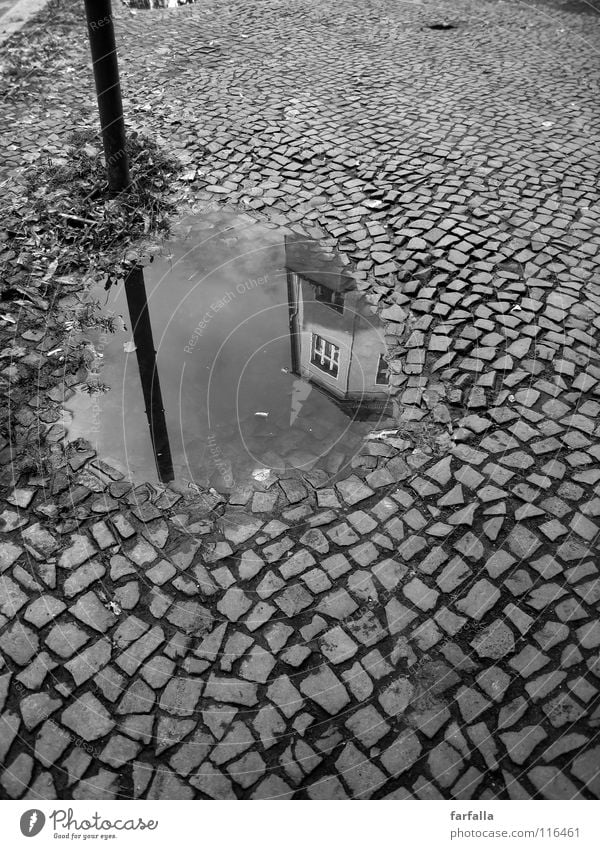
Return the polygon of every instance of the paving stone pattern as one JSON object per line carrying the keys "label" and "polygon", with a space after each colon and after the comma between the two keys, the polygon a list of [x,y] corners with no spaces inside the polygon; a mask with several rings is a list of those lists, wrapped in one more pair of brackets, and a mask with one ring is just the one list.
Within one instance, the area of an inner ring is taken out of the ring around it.
{"label": "paving stone pattern", "polygon": [[[596,17],[555,4],[453,2],[454,30],[428,30],[448,9],[437,2],[231,2],[154,13],[117,12],[126,105],[131,125],[164,140],[185,161],[189,203],[227,202],[273,222],[303,228],[338,245],[386,323],[398,434],[365,443],[344,480],[317,468],[255,486],[273,496],[268,514],[250,489],[229,497],[131,482],[80,444],[64,447],[58,408],[78,376],[44,371],[43,394],[19,406],[16,393],[2,441],[4,542],[0,554],[0,792],[4,798],[292,798],[598,798],[600,794],[600,659],[598,526],[600,514],[600,279],[598,273],[598,125],[591,104],[597,90]],[[11,99],[3,119],[3,176],[10,191],[24,161],[59,153],[76,104],[89,101],[86,45],[57,25],[52,83],[39,79],[39,97]],[[1,330],[11,358],[1,373],[4,388],[38,371],[58,329],[51,320],[39,331]],[[41,436],[51,445],[52,471],[41,478],[19,460]]]}

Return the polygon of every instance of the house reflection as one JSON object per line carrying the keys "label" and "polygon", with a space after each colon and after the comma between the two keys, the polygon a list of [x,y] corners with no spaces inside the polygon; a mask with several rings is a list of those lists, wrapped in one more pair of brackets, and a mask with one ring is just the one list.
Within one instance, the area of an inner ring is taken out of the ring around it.
{"label": "house reflection", "polygon": [[[277,380],[272,380],[265,394],[265,410],[270,410],[273,433],[268,448],[284,453],[291,445],[278,448],[277,437],[288,438],[291,428],[295,427],[294,445],[320,426],[327,432],[335,419],[325,397],[343,413],[332,445],[326,449],[320,444],[310,448],[313,452],[332,450],[341,432],[348,425],[344,417],[361,422],[370,422],[392,415],[383,327],[335,252],[326,250],[320,242],[297,236],[286,236],[284,245],[291,348],[291,371],[295,375],[290,400],[289,427],[286,411],[281,409],[282,392],[289,387],[289,378],[281,378],[279,372],[288,370],[277,367]],[[141,385],[153,454],[159,479],[165,483],[174,480],[174,470],[143,272],[140,267],[129,273],[124,285],[134,346]],[[280,309],[275,339],[283,341],[279,349],[280,364],[285,363],[285,306],[278,291],[276,295]],[[249,415],[256,432],[244,434],[259,452],[263,449],[256,414]],[[203,359],[214,355],[214,344],[222,345],[220,339],[207,337]],[[259,388],[254,374],[254,389],[250,403],[254,411]],[[239,450],[245,457],[248,450],[243,438]],[[163,357],[163,367],[170,373],[167,352]],[[261,332],[268,337],[273,328],[266,326]],[[278,411],[283,414],[282,420],[275,424]],[[256,339],[248,337],[247,341],[254,347]],[[177,459],[182,450],[176,445]],[[234,357],[233,362],[242,362],[241,358]],[[244,302],[233,300],[235,306]],[[269,413],[258,413],[266,418]]]}
{"label": "house reflection", "polygon": [[354,280],[345,270],[338,255],[332,252],[327,254],[319,243],[300,236],[285,236],[285,248],[290,327],[292,371],[320,389],[347,415],[360,420],[377,419],[391,411],[384,337],[381,322],[369,310],[363,295],[355,289]]}

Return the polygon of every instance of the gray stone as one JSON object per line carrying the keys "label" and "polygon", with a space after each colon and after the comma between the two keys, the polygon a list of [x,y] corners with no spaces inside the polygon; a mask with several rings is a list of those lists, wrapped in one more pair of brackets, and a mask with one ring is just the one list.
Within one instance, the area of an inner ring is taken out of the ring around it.
{"label": "gray stone", "polygon": [[76,534],[71,536],[71,544],[68,548],[64,549],[58,560],[58,566],[65,569],[72,569],[80,565],[91,558],[96,553],[94,547],[90,541],[86,536]]}
{"label": "gray stone", "polygon": [[456,697],[462,717],[466,723],[470,723],[486,710],[490,706],[490,702],[478,692],[469,687],[462,687],[458,692]]}
{"label": "gray stone", "polygon": [[395,741],[385,748],[385,750],[380,759],[383,766],[392,777],[396,777],[412,767],[419,758],[422,748],[418,738],[414,731],[407,729],[399,734]]}
{"label": "gray stone", "polygon": [[0,576],[0,614],[12,619],[27,602],[27,596],[13,580],[7,574]]}
{"label": "gray stone", "polygon": [[0,783],[10,798],[16,799],[21,797],[29,785],[32,776],[34,763],[30,755],[25,753],[20,753],[6,768],[3,772],[0,778]]}
{"label": "gray stone", "polygon": [[243,678],[261,683],[266,683],[277,660],[271,654],[260,646],[255,645],[246,658],[241,662],[239,675]]}
{"label": "gray stone", "polygon": [[571,766],[571,771],[584,785],[589,792],[597,799],[600,795],[600,747],[596,747],[587,751],[575,759]]}
{"label": "gray stone", "polygon": [[308,607],[313,603],[313,597],[303,586],[296,584],[288,588],[275,599],[275,602],[288,617],[293,617]]}
{"label": "gray stone", "polygon": [[284,564],[279,567],[279,571],[284,579],[287,580],[300,574],[311,567],[315,565],[316,561],[310,552],[301,549],[288,559]]}
{"label": "gray stone", "polygon": [[62,705],[60,699],[52,698],[49,693],[42,692],[26,696],[20,703],[20,708],[24,723],[28,730],[32,730],[45,720]]}
{"label": "gray stone", "polygon": [[458,610],[468,616],[478,621],[495,605],[500,598],[500,592],[495,586],[485,579],[481,579],[470,589],[468,594],[456,604]]}
{"label": "gray stone", "polygon": [[36,759],[45,767],[49,767],[53,765],[68,747],[71,741],[71,735],[65,731],[52,720],[48,720],[44,724],[37,735],[34,754]]}
{"label": "gray stone", "polygon": [[16,663],[21,666],[25,666],[37,652],[39,648],[39,641],[37,635],[30,628],[17,621],[8,626],[8,627],[0,636],[0,650],[7,655]]}
{"label": "gray stone", "polygon": [[38,598],[29,605],[24,614],[24,619],[38,629],[43,627],[67,608],[61,600],[49,595],[43,595]]}
{"label": "gray stone", "polygon": [[288,719],[292,717],[302,708],[304,701],[302,696],[286,675],[281,675],[271,684],[267,690],[267,696],[281,711]]}
{"label": "gray stone", "polygon": [[83,623],[96,630],[103,633],[109,629],[117,621],[114,613],[106,608],[97,596],[92,590],[79,598],[77,602],[68,611]]}
{"label": "gray stone", "polygon": [[116,768],[120,768],[134,759],[141,749],[141,745],[121,735],[116,735],[109,740],[107,744],[99,755],[99,759],[110,766]]}
{"label": "gray stone", "polygon": [[173,771],[163,768],[156,772],[153,780],[147,794],[147,799],[184,801],[192,799],[194,795],[192,788],[176,775]]}
{"label": "gray stone", "polygon": [[264,523],[255,516],[241,511],[230,511],[223,516],[221,523],[224,535],[227,540],[235,545],[239,545],[245,542],[257,533]]}
{"label": "gray stone", "polygon": [[116,659],[116,663],[123,671],[129,675],[133,675],[148,656],[150,656],[164,641],[164,633],[161,627],[155,626],[126,648]]}
{"label": "gray stone", "polygon": [[264,566],[264,560],[259,555],[252,551],[247,550],[242,553],[239,568],[239,575],[241,580],[251,580]]}
{"label": "gray stone", "polygon": [[176,602],[167,614],[167,620],[187,634],[202,635],[208,633],[212,628],[214,620],[213,616],[210,610],[192,599],[184,602]]}
{"label": "gray stone", "polygon": [[355,712],[344,724],[349,730],[365,747],[369,748],[373,746],[390,731],[390,726],[371,704]]}
{"label": "gray stone", "polygon": [[42,557],[47,558],[51,556],[58,546],[56,539],[39,523],[35,523],[24,530],[21,534],[22,538],[29,548]]}
{"label": "gray stone", "polygon": [[396,716],[404,712],[410,703],[414,693],[414,688],[408,679],[403,677],[399,677],[385,688],[378,697],[379,702],[389,716]]}
{"label": "gray stone", "polygon": [[338,491],[347,505],[351,506],[364,500],[374,494],[374,491],[371,489],[362,481],[357,476],[353,475],[342,481],[337,483],[336,487]]}
{"label": "gray stone", "polygon": [[23,550],[20,546],[16,545],[9,540],[5,540],[0,548],[0,573],[2,573],[12,566],[23,552]]}
{"label": "gray stone", "polygon": [[528,778],[544,798],[550,800],[560,800],[583,799],[584,797],[573,783],[556,767],[549,767],[537,766],[528,772]]}
{"label": "gray stone", "polygon": [[403,588],[404,595],[416,606],[423,611],[427,611],[433,609],[436,605],[439,593],[425,584],[420,578],[415,578]]}
{"label": "gray stone", "polygon": [[281,779],[277,775],[272,775],[262,781],[256,789],[252,793],[250,798],[257,800],[287,800],[291,798],[294,791]]}
{"label": "gray stone", "polygon": [[384,773],[373,764],[351,743],[347,743],[335,763],[337,773],[344,781],[350,789],[354,799],[369,798],[388,780]]}
{"label": "gray stone", "polygon": [[204,762],[199,770],[194,775],[189,778],[189,782],[197,789],[214,800],[233,800],[237,799],[233,786],[230,780],[208,762]]}
{"label": "gray stone", "polygon": [[199,729],[188,742],[185,742],[169,760],[169,764],[179,775],[186,776],[198,767],[204,764],[208,756],[214,745],[214,740],[209,734]]}
{"label": "gray stone", "polygon": [[547,735],[543,728],[537,725],[527,726],[516,732],[509,732],[499,735],[506,748],[509,756],[516,764],[521,765],[528,761],[533,751],[542,740],[546,739]]}
{"label": "gray stone", "polygon": [[340,626],[336,626],[320,638],[319,645],[322,653],[334,664],[342,663],[354,656],[358,650],[358,646]]}
{"label": "gray stone", "polygon": [[235,622],[245,614],[252,605],[252,601],[247,596],[240,588],[231,587],[217,604],[218,611],[230,621]]}
{"label": "gray stone", "polygon": [[194,714],[201,695],[204,683],[201,679],[185,678],[180,677],[171,679],[165,688],[160,701],[159,707],[169,713],[180,716],[191,716]]}
{"label": "gray stone", "polygon": [[497,619],[489,626],[472,640],[471,644],[478,655],[485,658],[499,659],[504,657],[514,651],[515,643],[514,635],[510,628],[501,620]]}
{"label": "gray stone", "polygon": [[218,766],[224,764],[238,756],[245,751],[255,745],[254,739],[249,729],[243,722],[238,721],[233,723],[230,729],[221,740],[216,745],[211,755],[211,761]]}
{"label": "gray stone", "polygon": [[257,688],[258,684],[234,678],[218,678],[212,675],[207,683],[203,698],[210,698],[218,702],[224,702],[227,704],[237,704],[251,707],[258,703]]}
{"label": "gray stone", "polygon": [[259,710],[253,722],[254,727],[260,736],[261,742],[264,748],[269,748],[276,744],[279,737],[283,735],[286,729],[286,725],[280,713],[271,705],[267,705]]}
{"label": "gray stone", "polygon": [[348,694],[342,683],[328,667],[321,667],[317,672],[307,676],[299,685],[302,693],[310,698],[332,716],[340,712],[350,701]]}
{"label": "gray stone", "polygon": [[540,543],[538,539],[529,529],[522,525],[517,524],[512,530],[506,540],[506,543],[514,555],[521,561],[527,562],[539,547]]}
{"label": "gray stone", "polygon": [[152,689],[140,678],[136,678],[124,693],[116,709],[117,715],[141,714],[150,713],[153,709],[156,698]]}
{"label": "gray stone", "polygon": [[89,742],[104,736],[114,728],[115,724],[108,712],[95,696],[90,693],[85,693],[66,708],[62,714],[61,721],[78,736]]}
{"label": "gray stone", "polygon": [[80,567],[67,578],[63,585],[63,591],[66,598],[70,598],[78,594],[104,575],[106,570],[103,564],[98,561],[89,561]]}
{"label": "gray stone", "polygon": [[462,768],[463,763],[463,759],[457,751],[451,746],[447,742],[443,741],[436,746],[429,754],[428,759],[429,768],[435,781],[444,788],[450,787],[456,780]]}

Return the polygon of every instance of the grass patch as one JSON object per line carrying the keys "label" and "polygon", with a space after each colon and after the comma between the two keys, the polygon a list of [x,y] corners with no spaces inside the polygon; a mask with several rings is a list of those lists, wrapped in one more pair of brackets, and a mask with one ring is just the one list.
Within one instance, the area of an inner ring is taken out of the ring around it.
{"label": "grass patch", "polygon": [[175,210],[175,201],[170,195],[170,186],[181,167],[177,161],[167,157],[152,140],[132,132],[127,143],[132,185],[130,190],[116,197],[109,196],[102,148],[92,130],[73,133],[66,156],[35,163],[23,175],[23,193],[3,215],[4,229],[0,236],[0,298],[9,300],[11,292],[33,287],[37,289],[67,275],[79,274],[95,282],[111,283],[123,278],[135,264],[146,264],[153,254],[161,250],[156,239],[168,235],[170,217]]}

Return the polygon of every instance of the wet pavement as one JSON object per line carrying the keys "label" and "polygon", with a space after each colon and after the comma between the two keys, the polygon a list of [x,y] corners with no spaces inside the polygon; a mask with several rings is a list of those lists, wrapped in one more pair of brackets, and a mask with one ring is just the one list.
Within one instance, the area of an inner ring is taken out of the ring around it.
{"label": "wet pavement", "polygon": [[[184,161],[189,213],[202,215],[219,200],[303,238],[331,241],[382,320],[396,424],[358,446],[346,475],[300,465],[226,493],[180,482],[167,487],[131,482],[80,441],[63,450],[62,400],[84,377],[52,371],[34,400],[11,389],[11,424],[4,429],[5,543],[1,553],[0,710],[1,789],[6,798],[596,798],[600,797],[598,576],[600,324],[598,189],[596,18],[547,4],[453,3],[454,30],[429,30],[440,18],[440,3],[326,3],[230,3],[145,14],[118,13],[127,107],[133,125],[165,140]],[[55,154],[86,88],[84,47],[70,46],[69,69],[59,64],[43,103],[32,102],[18,138],[6,110],[4,175],[15,178],[21,163],[46,133],[45,151]],[[57,329],[40,308],[37,331],[2,327],[11,360],[1,377],[9,387],[25,374],[37,375]],[[33,436],[52,445],[52,466],[42,477],[22,462]],[[334,350],[320,345],[317,358],[335,369]],[[64,284],[65,312],[83,295]],[[137,428],[147,441],[148,425],[138,402]],[[334,318],[337,299],[314,300]],[[283,306],[303,300],[301,279]],[[145,270],[150,308],[155,293],[151,268]],[[167,339],[158,310],[155,340]]]}
{"label": "wet pavement", "polygon": [[[166,412],[163,425],[174,472],[162,474],[153,452],[150,431],[144,436],[145,405],[124,285],[116,292],[92,291],[88,299],[104,316],[114,317],[114,332],[99,331],[92,342],[97,356],[92,368],[103,390],[90,395],[90,380],[67,404],[67,439],[88,438],[95,450],[122,471],[148,481],[179,479],[227,493],[269,473],[319,468],[332,474],[348,474],[357,447],[367,433],[392,423],[383,325],[372,306],[359,292],[345,262],[328,245],[255,223],[249,216],[214,214],[185,220],[144,273],[150,319],[157,352],[156,365]],[[333,347],[327,352],[320,340],[326,338]]]}

